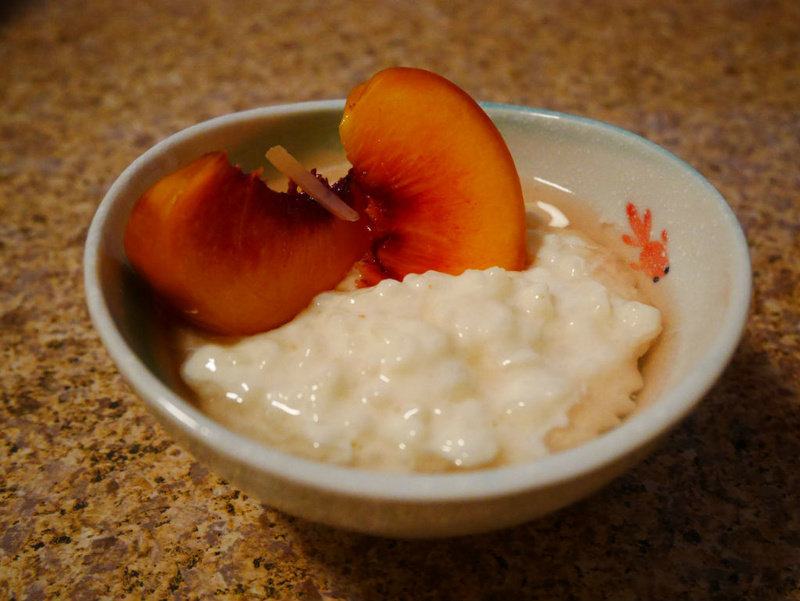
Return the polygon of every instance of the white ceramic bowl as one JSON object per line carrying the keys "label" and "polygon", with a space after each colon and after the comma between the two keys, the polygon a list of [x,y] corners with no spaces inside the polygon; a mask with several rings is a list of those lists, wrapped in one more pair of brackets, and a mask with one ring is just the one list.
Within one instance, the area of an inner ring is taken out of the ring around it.
{"label": "white ceramic bowl", "polygon": [[205,416],[181,396],[181,385],[143,287],[126,262],[122,241],[128,215],[136,199],[157,180],[209,150],[227,149],[232,160],[248,170],[262,164],[265,149],[277,143],[291,148],[309,167],[343,162],[337,128],[344,103],[337,100],[262,108],[225,116],[189,128],[164,140],[138,158],[113,184],[94,217],[85,247],[85,284],[89,310],[99,334],[120,371],[165,427],[191,453],[250,494],[279,509],[315,521],[364,532],[401,537],[435,537],[479,532],[524,522],[582,498],[630,467],[698,403],[729,361],[743,330],[749,305],[751,281],[748,250],[742,231],[725,201],[701,175],[669,152],[629,132],[587,119],[528,108],[500,105],[484,106],[505,137],[524,180],[535,178],[570,190],[599,220],[613,224],[618,232],[629,231],[624,207],[628,201],[653,212],[655,237],[663,228],[669,231],[670,272],[658,285],[668,298],[667,326],[652,375],[647,405],[614,430],[576,448],[532,463],[468,473],[435,475],[395,475],[338,467],[293,457],[240,436]]}

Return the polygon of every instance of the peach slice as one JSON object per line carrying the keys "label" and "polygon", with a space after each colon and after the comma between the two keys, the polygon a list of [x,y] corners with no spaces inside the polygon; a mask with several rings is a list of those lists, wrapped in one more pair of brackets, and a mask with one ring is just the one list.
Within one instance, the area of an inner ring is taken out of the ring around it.
{"label": "peach slice", "polygon": [[[520,183],[512,158],[498,130],[479,106],[461,89],[438,75],[417,69],[397,68],[383,71],[351,91],[340,126],[340,137],[354,169],[333,187],[342,199],[325,198],[329,189],[303,173],[301,178],[323,195],[308,190],[343,218],[336,218],[292,184],[287,194],[272,191],[256,173],[249,175],[230,165],[224,152],[210,153],[156,183],[138,200],[129,219],[124,242],[129,261],[151,286],[195,324],[223,334],[248,334],[278,327],[303,310],[317,293],[334,288],[357,261],[364,286],[388,277],[400,279],[407,274],[435,270],[453,274],[496,266],[516,270],[525,267],[525,216]],[[269,151],[289,175],[303,168],[279,147]]]}
{"label": "peach slice", "polygon": [[407,274],[435,270],[457,275],[467,269],[480,269],[498,266],[511,270],[523,269],[526,261],[525,211],[520,182],[512,157],[500,133],[486,114],[468,94],[441,76],[420,69],[392,68],[380,72],[350,92],[339,128],[340,137],[351,165],[353,182],[368,195],[366,210],[374,240],[372,252],[360,265],[367,284],[386,276],[400,279]]}
{"label": "peach slice", "polygon": [[130,216],[124,240],[125,250],[132,265],[148,282],[189,320],[209,330],[226,334],[248,334],[273,328],[289,320],[302,310],[317,293],[333,288],[368,248],[369,240],[363,219],[353,222],[336,218],[292,185],[286,194],[270,190],[257,173],[247,175],[229,163],[225,152],[209,153],[156,183],[139,199]]}

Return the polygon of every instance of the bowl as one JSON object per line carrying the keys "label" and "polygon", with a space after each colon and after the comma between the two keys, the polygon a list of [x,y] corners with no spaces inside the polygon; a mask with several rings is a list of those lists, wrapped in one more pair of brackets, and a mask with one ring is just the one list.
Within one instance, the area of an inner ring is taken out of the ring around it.
{"label": "bowl", "polygon": [[[344,160],[337,129],[345,101],[335,100],[260,108],[224,116],[190,127],[160,142],[133,162],[111,186],[92,222],[84,250],[85,287],[90,314],[102,340],[123,376],[171,435],[193,455],[252,496],[287,513],[340,528],[393,537],[438,537],[476,533],[518,524],[539,517],[585,497],[636,463],[699,402],[727,364],[744,329],[750,298],[751,280],[748,247],[736,218],[720,194],[699,173],[669,152],[630,132],[584,118],[525,107],[490,104],[482,105],[506,139],[529,194],[546,188],[576,202],[577,215],[619,241],[619,233],[629,231],[627,203],[652,211],[654,238],[667,229],[670,271],[654,288],[663,299],[666,327],[648,362],[640,409],[615,429],[577,447],[530,463],[463,473],[431,474],[389,474],[319,463],[288,455],[239,435],[202,414],[187,399],[160,322],[141,282],[126,262],[122,241],[127,218],[136,199],[160,178],[208,151],[226,149],[232,161],[249,170],[264,164],[263,154],[270,145],[283,144],[309,166],[342,165]],[[622,245],[620,250],[636,261],[638,249]]]}

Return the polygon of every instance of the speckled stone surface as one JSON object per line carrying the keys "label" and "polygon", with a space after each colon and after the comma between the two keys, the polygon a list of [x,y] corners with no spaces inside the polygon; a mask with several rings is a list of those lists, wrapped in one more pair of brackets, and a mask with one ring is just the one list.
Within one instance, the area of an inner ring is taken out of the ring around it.
{"label": "speckled stone surface", "polygon": [[[128,3],[65,0],[3,3],[0,13],[0,547],[0,600],[265,598],[310,600],[425,599],[800,599],[800,168],[800,5],[793,0],[491,2],[216,2],[211,0]],[[746,231],[752,252],[755,292],[750,324],[731,365],[697,411],[648,460],[591,498],[534,523],[493,534],[433,542],[388,540],[344,533],[286,516],[244,495],[196,461],[161,430],[117,373],[89,321],[82,290],[82,246],[92,214],[111,182],[135,157],[165,135],[212,116],[267,104],[338,97],[380,68],[400,64],[425,67],[453,79],[479,99],[537,106],[585,115],[635,131],[676,153],[702,172],[726,196]]]}

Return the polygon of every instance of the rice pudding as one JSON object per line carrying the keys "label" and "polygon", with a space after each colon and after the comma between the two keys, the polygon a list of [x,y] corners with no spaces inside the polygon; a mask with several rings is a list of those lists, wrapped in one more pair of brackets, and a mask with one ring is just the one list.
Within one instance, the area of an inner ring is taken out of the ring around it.
{"label": "rice pudding", "polygon": [[453,276],[435,272],[408,276],[401,282],[388,279],[369,289],[339,289],[318,295],[304,312],[281,328],[228,343],[205,342],[192,349],[182,367],[182,377],[196,393],[201,410],[231,429],[284,451],[320,461],[387,471],[440,471],[481,468],[533,460],[611,428],[635,408],[635,396],[643,384],[638,362],[662,329],[659,309],[642,302],[629,267],[611,253],[573,231],[531,226],[528,231],[529,268],[518,272],[494,268]]}

